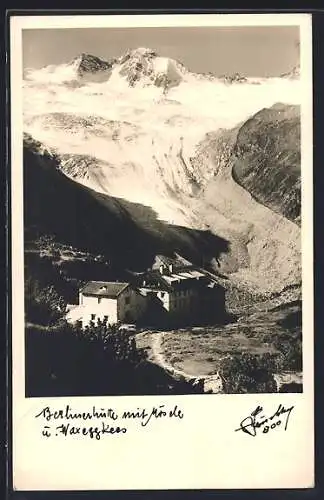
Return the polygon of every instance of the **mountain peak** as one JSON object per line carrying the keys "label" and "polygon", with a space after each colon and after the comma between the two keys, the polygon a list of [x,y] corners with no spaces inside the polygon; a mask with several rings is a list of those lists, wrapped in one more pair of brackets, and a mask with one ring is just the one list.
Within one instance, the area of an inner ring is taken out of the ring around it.
{"label": "mountain peak", "polygon": [[136,54],[144,56],[157,56],[157,52],[153,49],[145,47],[139,47],[137,48],[132,50],[131,52],[134,54]]}
{"label": "mountain peak", "polygon": [[119,64],[124,64],[126,61],[131,60],[144,58],[145,59],[150,59],[157,56],[157,54],[155,50],[148,48],[143,47],[139,47],[135,49],[130,49],[125,52],[118,60]]}
{"label": "mountain peak", "polygon": [[108,61],[104,59],[98,57],[87,53],[81,53],[80,55],[73,59],[72,63],[76,68],[79,74],[81,75],[85,73],[94,73],[100,71],[105,71],[111,69],[115,61],[113,60]]}
{"label": "mountain peak", "polygon": [[128,51],[117,61],[121,67],[120,75],[126,78],[130,86],[134,86],[140,83],[144,85],[148,85],[152,84],[158,87],[162,87],[166,91],[168,88],[179,85],[185,72],[184,67],[172,59],[165,57],[160,57],[154,49],[142,47],[139,47]]}

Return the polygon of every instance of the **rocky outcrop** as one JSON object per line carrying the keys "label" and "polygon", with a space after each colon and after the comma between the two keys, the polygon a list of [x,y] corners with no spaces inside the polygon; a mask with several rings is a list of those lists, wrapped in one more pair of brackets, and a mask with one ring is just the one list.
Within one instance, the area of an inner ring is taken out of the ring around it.
{"label": "rocky outcrop", "polygon": [[276,383],[277,388],[277,392],[303,392],[303,380],[302,373],[292,372],[284,372],[286,373],[274,374],[274,379]]}
{"label": "rocky outcrop", "polygon": [[80,77],[88,73],[94,73],[102,71],[106,71],[111,69],[115,61],[115,59],[108,61],[90,54],[83,53],[72,61],[75,66]]}
{"label": "rocky outcrop", "polygon": [[278,104],[272,108],[262,110],[231,131],[223,130],[207,134],[197,150],[197,155],[190,160],[202,188],[199,194],[199,199],[194,206],[210,229],[231,242],[229,252],[221,258],[216,268],[245,285],[254,292],[271,292],[280,291],[286,286],[300,283],[301,277],[300,242],[300,140],[299,107]]}
{"label": "rocky outcrop", "polygon": [[118,60],[120,66],[119,70],[119,74],[126,79],[131,87],[135,87],[138,83],[147,84],[152,84],[158,87],[162,87],[166,91],[171,88],[180,84],[182,80],[182,75],[181,73],[185,71],[179,63],[168,58],[159,57],[157,53],[154,50],[146,48],[139,48],[134,50],[129,51]]}
{"label": "rocky outcrop", "polygon": [[218,394],[223,393],[223,383],[221,378],[219,374],[216,374],[207,376],[201,378],[191,379],[191,382],[194,388],[199,387],[201,390],[201,392],[213,394]]}
{"label": "rocky outcrop", "polygon": [[300,111],[298,106],[290,106],[282,104],[278,104],[269,109],[263,109],[242,125],[238,133],[233,156],[233,176],[236,182],[248,190],[256,200],[300,225],[301,191],[301,182],[300,163],[301,159],[300,134]]}

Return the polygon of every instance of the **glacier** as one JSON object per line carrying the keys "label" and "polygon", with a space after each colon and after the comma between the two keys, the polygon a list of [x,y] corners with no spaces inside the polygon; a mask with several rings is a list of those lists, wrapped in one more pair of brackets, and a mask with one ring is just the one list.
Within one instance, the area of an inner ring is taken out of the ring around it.
{"label": "glacier", "polygon": [[[300,105],[302,91],[300,79],[287,77],[251,78],[231,82],[209,75],[191,73],[178,61],[158,56],[154,50],[140,47],[114,60],[104,61],[85,54],[66,64],[25,71],[23,86],[23,104],[24,130],[60,158],[63,173],[75,181],[99,192],[152,207],[161,221],[190,228],[209,230],[231,242],[230,253],[221,257],[221,269],[239,282],[264,291],[275,291],[300,280],[300,229],[297,225],[253,199],[251,195],[234,181],[231,172],[229,145],[233,144],[239,126],[262,109],[281,103]],[[217,157],[208,154],[210,133],[224,137]]]}

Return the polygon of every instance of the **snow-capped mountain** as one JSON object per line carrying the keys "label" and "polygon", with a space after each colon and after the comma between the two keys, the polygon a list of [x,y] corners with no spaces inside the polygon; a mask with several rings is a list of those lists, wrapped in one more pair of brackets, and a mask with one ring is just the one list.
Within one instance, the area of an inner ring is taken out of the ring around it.
{"label": "snow-capped mountain", "polygon": [[[299,280],[299,227],[285,216],[277,202],[272,203],[257,190],[250,195],[245,186],[251,191],[251,179],[244,174],[240,186],[232,178],[236,141],[242,126],[262,109],[270,108],[278,102],[299,107],[301,97],[299,78],[238,78],[228,79],[190,73],[180,62],[159,55],[152,49],[140,48],[128,52],[122,56],[108,61],[86,54],[77,57],[69,63],[26,71],[24,83],[24,130],[54,154],[63,173],[75,181],[103,194],[150,207],[156,212],[161,221],[203,231],[208,230],[230,242],[230,251],[221,258],[222,269],[245,280],[250,284],[272,290]],[[276,150],[277,141],[274,134],[285,134],[285,128],[278,123],[283,109],[277,109],[271,122],[271,139],[264,151],[271,161],[273,155],[283,153]],[[293,132],[294,147],[299,148],[296,125]],[[285,272],[283,255],[292,261]],[[281,194],[286,188],[286,181],[282,181]],[[243,162],[242,144],[238,153]],[[266,117],[255,118],[256,125]],[[262,143],[257,153],[262,155]],[[243,170],[236,164],[236,172]]]}
{"label": "snow-capped mountain", "polygon": [[120,57],[116,59],[105,60],[94,55],[83,53],[75,58],[69,63],[56,66],[51,65],[36,71],[28,70],[24,73],[27,80],[55,82],[65,84],[73,82],[77,82],[81,85],[91,81],[108,81],[112,75],[115,82],[120,77],[127,82],[129,86],[133,87],[137,85],[147,86],[152,84],[163,89],[165,91],[174,86],[179,85],[187,72],[184,66],[180,63],[174,60],[164,57],[159,57],[156,52],[151,49],[143,48],[139,48],[134,50],[130,50]]}
{"label": "snow-capped mountain", "polygon": [[118,60],[119,68],[119,74],[125,77],[130,86],[136,86],[137,84],[146,85],[152,84],[162,88],[166,91],[171,88],[180,84],[184,78],[186,71],[184,67],[179,63],[171,59],[163,57],[159,57],[156,52],[150,49],[140,48],[132,51],[129,51]]}

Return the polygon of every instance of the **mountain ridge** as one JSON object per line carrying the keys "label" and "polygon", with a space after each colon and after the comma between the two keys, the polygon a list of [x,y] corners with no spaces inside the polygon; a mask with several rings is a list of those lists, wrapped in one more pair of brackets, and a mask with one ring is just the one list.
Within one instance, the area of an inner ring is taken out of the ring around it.
{"label": "mountain ridge", "polygon": [[[139,84],[148,85],[152,84],[163,88],[165,93],[170,88],[178,85],[192,75],[197,79],[209,81],[219,81],[228,84],[241,84],[247,82],[255,84],[261,82],[265,78],[248,77],[237,73],[219,76],[211,73],[196,73],[188,70],[182,62],[172,58],[160,56],[156,50],[144,47],[140,47],[133,49],[128,49],[121,56],[106,58],[83,52],[78,55],[68,62],[55,66],[51,65],[35,70],[30,68],[25,71],[25,79],[32,79],[43,73],[44,78],[47,71],[51,77],[57,71],[57,79],[62,79],[62,83],[70,81],[78,80],[81,85],[89,81],[108,81],[115,69],[125,79],[131,87]],[[278,76],[278,78],[294,80],[300,78],[300,69],[298,65],[291,70]]]}

